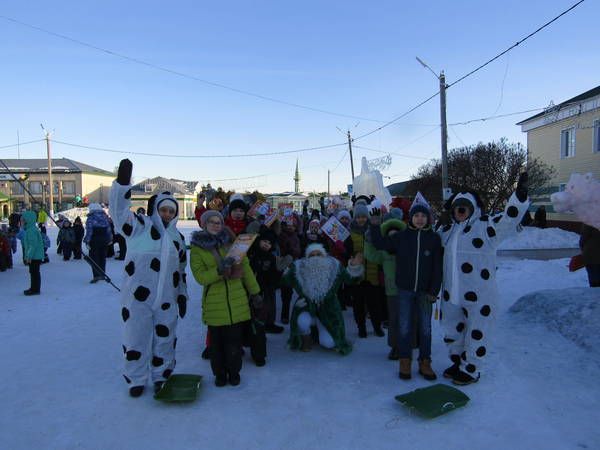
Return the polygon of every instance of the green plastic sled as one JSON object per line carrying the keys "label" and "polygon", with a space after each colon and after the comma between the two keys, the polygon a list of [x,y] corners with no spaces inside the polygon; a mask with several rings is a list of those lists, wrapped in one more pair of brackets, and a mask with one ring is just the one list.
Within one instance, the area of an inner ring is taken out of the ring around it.
{"label": "green plastic sled", "polygon": [[154,399],[166,402],[190,402],[196,400],[199,391],[201,386],[202,376],[191,374],[174,374],[166,381],[162,389],[158,393],[154,395]]}
{"label": "green plastic sled", "polygon": [[412,411],[416,411],[421,415],[427,418],[434,418],[466,405],[470,398],[459,390],[445,384],[437,384],[426,388],[417,389],[408,393],[396,396],[395,399],[406,406]]}

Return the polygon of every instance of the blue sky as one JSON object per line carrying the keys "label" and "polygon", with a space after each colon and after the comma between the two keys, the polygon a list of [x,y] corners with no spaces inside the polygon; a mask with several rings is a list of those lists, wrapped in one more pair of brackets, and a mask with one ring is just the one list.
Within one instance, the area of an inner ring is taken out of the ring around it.
{"label": "blue sky", "polygon": [[[387,121],[401,114],[437,90],[437,79],[414,60],[417,55],[437,71],[444,69],[449,83],[481,64],[573,4],[575,0],[416,2],[382,1],[214,2],[112,1],[97,2],[4,2],[0,14],[123,54],[207,80],[278,99],[335,112]],[[260,100],[139,65],[0,19],[0,96],[0,146],[16,143],[18,129],[21,142],[41,138],[40,123],[55,131],[55,138],[65,142],[130,151],[187,155],[239,154],[284,151],[344,142],[346,137],[335,128],[351,129],[355,137],[377,127],[378,123],[329,115]],[[597,56],[599,1],[588,0],[567,15],[486,68],[447,91],[448,123],[547,106],[551,99],[556,103],[599,85],[600,60]],[[266,192],[292,190],[295,161],[299,157],[303,190],[327,190],[327,169],[334,169],[346,151],[344,147],[281,156],[223,159],[181,159],[121,155],[54,144],[52,156],[70,158],[111,170],[123,156],[134,161],[134,175],[139,178],[160,175],[182,179],[215,180],[267,175],[250,179],[213,183],[240,190],[257,188]],[[406,180],[425,160],[440,154],[439,103],[437,98],[395,124],[362,140],[355,145],[413,156],[413,159],[392,154],[393,164],[384,173],[391,182]],[[516,123],[528,114],[449,128],[449,148],[507,137],[511,141],[526,142]],[[351,179],[348,157],[331,174],[332,191],[342,190]],[[45,145],[40,143],[20,147],[21,157],[45,157]],[[383,153],[355,148],[355,166],[360,168],[360,157],[377,158]],[[1,157],[16,158],[17,149],[2,149]]]}

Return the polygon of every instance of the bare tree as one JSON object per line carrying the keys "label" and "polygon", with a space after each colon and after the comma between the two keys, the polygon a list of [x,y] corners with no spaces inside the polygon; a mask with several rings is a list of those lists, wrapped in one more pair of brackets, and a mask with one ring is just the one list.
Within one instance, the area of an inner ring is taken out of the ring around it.
{"label": "bare tree", "polygon": [[[529,174],[529,188],[531,193],[546,187],[554,174],[554,168],[537,159],[528,158],[527,151],[520,143],[510,143],[503,138],[496,142],[485,143],[453,149],[448,154],[448,177],[449,187],[455,192],[474,190],[478,192],[483,202],[486,212],[498,211],[504,207],[506,201],[514,190],[520,173],[526,169]],[[435,209],[439,209],[442,202],[441,195],[441,161],[435,160],[419,168],[418,172],[412,178],[406,190],[408,195],[414,195],[419,190],[429,199]]]}

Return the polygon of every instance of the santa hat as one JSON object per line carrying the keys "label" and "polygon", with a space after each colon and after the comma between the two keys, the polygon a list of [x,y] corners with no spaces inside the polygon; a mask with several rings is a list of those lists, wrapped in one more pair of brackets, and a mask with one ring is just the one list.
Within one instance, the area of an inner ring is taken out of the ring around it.
{"label": "santa hat", "polygon": [[305,257],[309,257],[310,254],[316,251],[320,252],[323,256],[327,256],[327,253],[323,245],[319,243],[314,243],[309,245],[308,245],[305,252]]}

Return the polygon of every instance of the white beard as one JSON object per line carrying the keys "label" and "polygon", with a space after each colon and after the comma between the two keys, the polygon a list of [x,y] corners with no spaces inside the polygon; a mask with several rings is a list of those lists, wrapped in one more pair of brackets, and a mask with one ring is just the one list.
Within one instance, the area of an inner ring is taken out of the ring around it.
{"label": "white beard", "polygon": [[320,304],[330,291],[337,276],[340,265],[339,261],[332,257],[328,256],[312,256],[314,257],[300,259],[295,262],[296,276],[299,284],[309,301]]}

